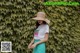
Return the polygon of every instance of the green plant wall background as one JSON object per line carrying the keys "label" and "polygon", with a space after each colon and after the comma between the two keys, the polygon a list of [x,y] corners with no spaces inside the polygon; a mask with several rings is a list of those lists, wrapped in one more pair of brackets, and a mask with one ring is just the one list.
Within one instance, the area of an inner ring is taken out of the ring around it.
{"label": "green plant wall background", "polygon": [[[30,42],[32,39],[35,26],[35,22],[37,22],[31,19],[31,18],[35,17],[35,14],[40,11],[44,11],[47,15],[46,17],[52,22],[49,24],[50,28],[49,40],[50,41],[46,42],[46,53],[77,53],[80,48],[80,13],[79,9],[80,11],[80,6],[46,6],[42,4],[44,3],[39,0],[0,0],[0,42],[3,41],[11,41],[12,43],[12,49],[13,49],[11,53],[31,53],[32,51],[32,49],[29,50],[27,47]],[[60,1],[58,0],[53,0],[54,1]],[[69,1],[67,0],[63,0],[64,1]],[[53,1],[51,0],[49,0],[49,1]],[[60,0],[61,2],[62,0]],[[70,0],[72,1],[74,0]],[[1,50],[0,52],[1,53]]]}

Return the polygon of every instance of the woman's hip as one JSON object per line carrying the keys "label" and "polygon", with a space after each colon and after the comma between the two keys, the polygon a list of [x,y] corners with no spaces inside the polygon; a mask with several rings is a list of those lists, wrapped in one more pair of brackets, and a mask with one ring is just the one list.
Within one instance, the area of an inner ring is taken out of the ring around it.
{"label": "woman's hip", "polygon": [[[33,49],[33,53],[45,53],[46,47],[45,48],[45,43],[44,42],[39,44]],[[34,43],[41,41],[39,40],[34,40]]]}

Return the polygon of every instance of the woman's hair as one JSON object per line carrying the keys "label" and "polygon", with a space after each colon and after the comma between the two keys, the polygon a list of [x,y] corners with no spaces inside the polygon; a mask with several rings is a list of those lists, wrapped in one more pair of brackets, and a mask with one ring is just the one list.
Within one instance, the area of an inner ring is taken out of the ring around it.
{"label": "woman's hair", "polygon": [[[39,25],[38,21],[36,21],[36,30],[40,24]],[[44,20],[42,24],[47,24]]]}

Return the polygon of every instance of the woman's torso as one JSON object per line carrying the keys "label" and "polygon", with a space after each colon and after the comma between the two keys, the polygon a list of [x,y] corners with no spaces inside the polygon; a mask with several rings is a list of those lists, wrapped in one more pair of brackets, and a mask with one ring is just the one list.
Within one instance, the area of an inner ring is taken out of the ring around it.
{"label": "woman's torso", "polygon": [[34,39],[44,39],[45,35],[46,26],[49,26],[46,24],[42,25],[38,25],[40,26],[34,31]]}

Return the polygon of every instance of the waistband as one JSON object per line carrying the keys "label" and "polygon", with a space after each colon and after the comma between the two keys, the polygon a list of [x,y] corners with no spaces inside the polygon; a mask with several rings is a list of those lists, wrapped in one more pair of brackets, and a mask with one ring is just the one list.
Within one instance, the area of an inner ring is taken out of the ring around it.
{"label": "waistband", "polygon": [[33,40],[40,41],[40,39],[39,39],[35,39]]}

